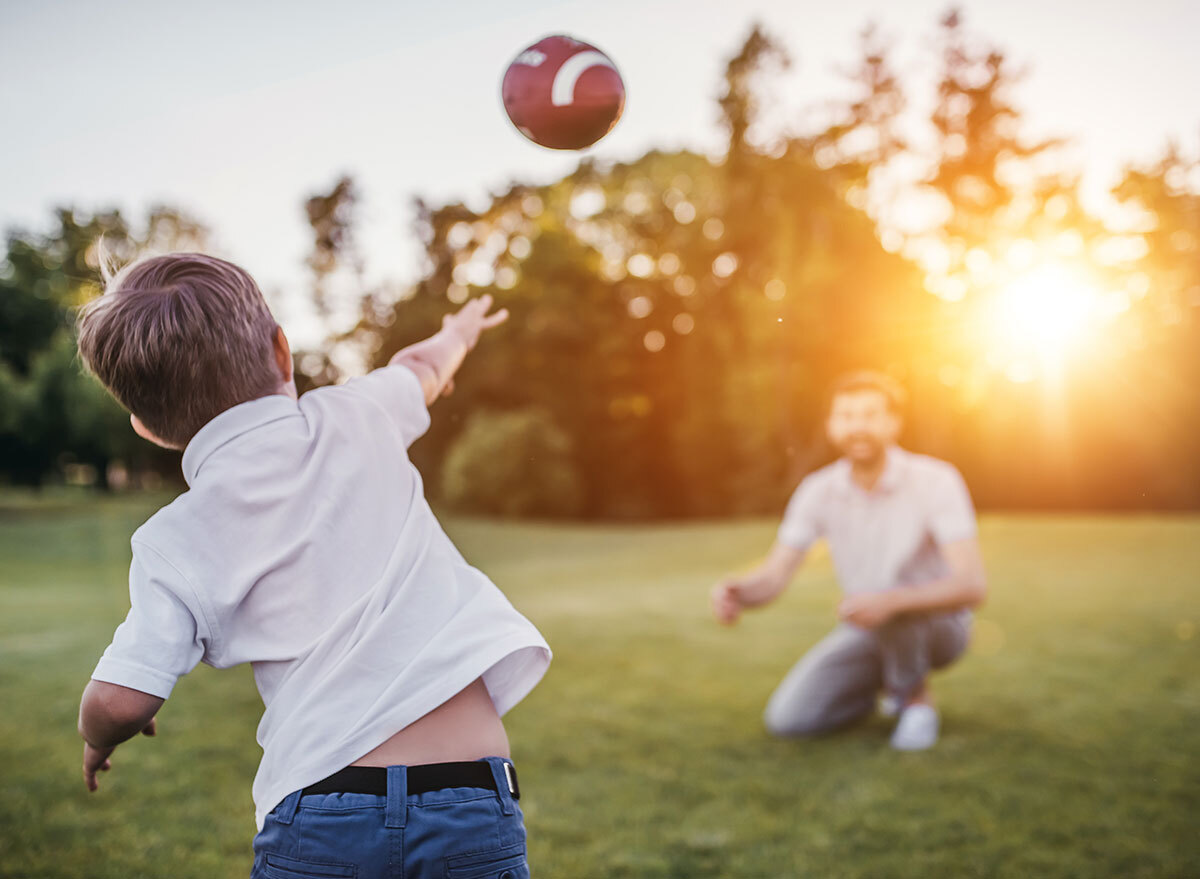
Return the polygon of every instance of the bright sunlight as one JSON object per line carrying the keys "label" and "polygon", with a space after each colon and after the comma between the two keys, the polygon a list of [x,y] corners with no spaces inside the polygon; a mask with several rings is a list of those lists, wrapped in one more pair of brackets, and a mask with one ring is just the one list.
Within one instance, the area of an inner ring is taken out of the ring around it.
{"label": "bright sunlight", "polygon": [[1082,268],[1060,261],[1046,261],[1037,263],[997,285],[983,310],[983,334],[989,361],[1014,381],[1027,381],[1060,373],[1069,361],[1084,355],[1089,343],[1093,342],[1113,307],[1112,296],[1095,283]]}

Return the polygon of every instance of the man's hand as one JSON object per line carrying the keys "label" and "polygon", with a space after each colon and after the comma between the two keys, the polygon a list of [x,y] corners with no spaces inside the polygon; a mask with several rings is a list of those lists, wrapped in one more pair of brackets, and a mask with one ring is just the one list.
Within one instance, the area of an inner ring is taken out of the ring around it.
{"label": "man's hand", "polygon": [[480,335],[484,330],[496,327],[506,321],[510,313],[505,309],[501,309],[491,315],[486,315],[493,303],[493,298],[489,293],[466,303],[459,311],[452,315],[446,315],[443,319],[443,329],[456,333],[466,345],[468,351],[474,348]]}
{"label": "man's hand", "polygon": [[739,617],[742,609],[742,604],[740,600],[740,586],[736,581],[727,579],[715,585],[711,591],[711,603],[714,616],[718,622],[724,625],[733,625]]}
{"label": "man's hand", "polygon": [[986,580],[977,540],[970,538],[946,544],[941,548],[951,572],[946,577],[928,583],[895,587],[879,592],[857,594],[844,599],[839,606],[838,615],[844,621],[869,629],[877,628],[897,616],[904,614],[923,614],[956,611],[979,606],[986,595]]}
{"label": "man's hand", "polygon": [[725,625],[731,625],[737,621],[743,609],[767,603],[782,591],[783,584],[773,576],[760,570],[748,574],[726,578],[714,586],[710,595],[713,613],[717,621]]}
{"label": "man's hand", "polygon": [[766,559],[753,571],[745,574],[728,577],[714,586],[710,595],[713,613],[718,622],[727,625],[735,623],[743,609],[766,604],[781,594],[804,559],[806,552],[776,541]]}
{"label": "man's hand", "polygon": [[886,590],[878,592],[860,593],[845,598],[839,603],[838,616],[843,621],[867,629],[874,629],[883,625],[893,618],[900,610],[894,590]]}
{"label": "man's hand", "polygon": [[[86,787],[89,791],[94,792],[98,789],[97,773],[101,771],[109,771],[111,767],[111,756],[116,746],[101,748],[96,747],[85,741],[83,760],[83,775]],[[149,736],[156,736],[156,721],[153,717],[142,730],[142,734]]]}

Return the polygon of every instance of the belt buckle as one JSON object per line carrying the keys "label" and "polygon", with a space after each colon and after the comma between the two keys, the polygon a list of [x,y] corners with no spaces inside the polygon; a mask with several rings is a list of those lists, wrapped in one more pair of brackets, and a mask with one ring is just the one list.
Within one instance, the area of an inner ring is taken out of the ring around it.
{"label": "belt buckle", "polygon": [[510,762],[504,761],[503,765],[508,786],[509,792],[515,800],[520,798],[520,790],[516,775],[515,768]]}

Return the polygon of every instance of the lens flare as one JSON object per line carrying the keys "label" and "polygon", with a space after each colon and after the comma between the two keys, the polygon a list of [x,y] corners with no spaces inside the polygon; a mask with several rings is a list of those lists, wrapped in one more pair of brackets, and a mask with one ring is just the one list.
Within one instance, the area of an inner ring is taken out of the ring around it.
{"label": "lens flare", "polygon": [[1036,265],[1014,277],[995,291],[987,317],[987,329],[993,351],[1008,363],[1010,376],[1019,381],[1032,380],[1039,371],[1061,367],[1068,358],[1077,353],[1095,329],[1103,302],[1103,294],[1081,274],[1062,264],[1045,263]]}

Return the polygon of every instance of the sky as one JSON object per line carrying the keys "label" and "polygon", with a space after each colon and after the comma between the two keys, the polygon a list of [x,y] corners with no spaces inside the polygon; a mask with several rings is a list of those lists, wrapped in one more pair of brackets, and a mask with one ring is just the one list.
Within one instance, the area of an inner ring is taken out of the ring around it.
{"label": "sky", "polygon": [[[420,272],[420,249],[413,230],[413,197],[478,205],[512,181],[548,182],[573,170],[580,154],[547,151],[525,141],[509,126],[498,97],[503,70],[519,51],[548,33],[568,33],[603,48],[619,66],[627,87],[626,113],[614,131],[587,154],[603,159],[632,159],[650,148],[720,150],[716,103],[723,65],[758,20],[787,47],[794,66],[771,86],[772,125],[801,131],[814,109],[846,92],[836,70],[855,64],[858,32],[872,21],[894,45],[893,60],[911,93],[914,114],[928,107],[938,61],[934,46],[943,0],[842,0],[836,4],[784,0],[589,0],[495,0],[290,2],[122,0],[105,2],[0,0],[0,155],[0,229],[45,230],[59,204],[89,211],[117,208],[136,221],[158,202],[183,209],[211,228],[215,251],[244,265],[269,292],[302,290],[309,237],[302,202],[349,172],[362,192],[359,238],[369,280],[412,281]],[[969,33],[1000,47],[1027,76],[1012,92],[1031,135],[1070,137],[1069,155],[1085,170],[1084,187],[1098,205],[1126,163],[1152,161],[1172,137],[1194,151],[1200,144],[1199,4],[1192,0],[967,0],[960,4]]]}

